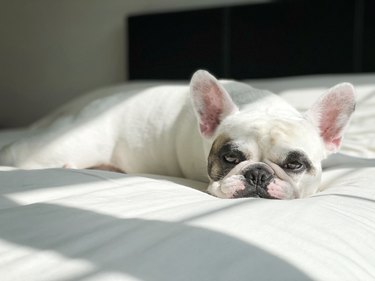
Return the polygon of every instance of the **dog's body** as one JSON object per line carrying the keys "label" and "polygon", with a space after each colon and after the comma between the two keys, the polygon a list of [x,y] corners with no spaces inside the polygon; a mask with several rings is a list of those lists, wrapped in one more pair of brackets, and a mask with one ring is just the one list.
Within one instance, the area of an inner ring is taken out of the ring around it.
{"label": "dog's body", "polygon": [[190,86],[166,86],[152,87],[143,91],[131,91],[95,99],[87,104],[77,103],[65,107],[34,125],[28,136],[2,149],[0,153],[0,163],[27,169],[59,167],[89,168],[94,167],[110,167],[129,173],[153,173],[181,177],[210,182],[208,190],[211,194],[224,198],[247,197],[258,197],[288,199],[304,197],[317,191],[321,173],[321,162],[329,153],[337,151],[340,145],[343,132],[354,109],[354,98],[352,85],[342,84],[333,88],[316,103],[304,116],[283,100],[269,92],[255,89],[245,84],[233,81],[219,82],[206,71],[197,71],[193,77]]}

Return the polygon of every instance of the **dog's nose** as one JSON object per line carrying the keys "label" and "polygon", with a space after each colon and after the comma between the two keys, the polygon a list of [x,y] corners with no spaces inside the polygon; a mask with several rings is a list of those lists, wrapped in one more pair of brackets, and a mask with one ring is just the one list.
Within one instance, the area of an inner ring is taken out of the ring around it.
{"label": "dog's nose", "polygon": [[267,188],[266,187],[273,177],[273,175],[270,170],[266,167],[262,165],[257,165],[246,171],[245,175],[244,175],[250,185],[257,187]]}

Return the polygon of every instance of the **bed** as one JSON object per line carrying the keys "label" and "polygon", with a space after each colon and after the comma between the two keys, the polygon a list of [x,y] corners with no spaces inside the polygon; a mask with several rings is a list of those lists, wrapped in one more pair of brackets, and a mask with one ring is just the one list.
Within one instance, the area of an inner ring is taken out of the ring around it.
{"label": "bed", "polygon": [[[357,92],[357,108],[345,137],[340,154],[326,161],[320,191],[309,198],[293,200],[271,200],[255,198],[231,199],[219,199],[205,193],[206,183],[159,175],[137,174],[125,174],[107,171],[64,169],[22,170],[12,167],[0,167],[0,280],[124,280],[128,281],[237,280],[375,280],[375,110],[375,73],[352,74],[330,74],[264,79],[250,76],[244,81],[256,87],[268,89],[278,94],[303,111],[328,87],[343,81],[353,82]],[[165,81],[132,81],[97,91],[106,94],[120,90],[139,89],[166,82]],[[5,145],[25,134],[25,128],[0,131],[0,146]],[[133,70],[134,79],[145,79],[145,74],[138,70]],[[166,76],[162,79],[182,78]]]}

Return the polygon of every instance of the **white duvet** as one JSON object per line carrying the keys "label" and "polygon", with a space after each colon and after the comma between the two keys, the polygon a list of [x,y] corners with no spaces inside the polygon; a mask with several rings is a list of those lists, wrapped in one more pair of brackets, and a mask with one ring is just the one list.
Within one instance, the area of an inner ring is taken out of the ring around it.
{"label": "white duvet", "polygon": [[[270,89],[280,94],[301,110],[307,108],[325,88],[343,81],[352,81],[357,89],[357,108],[344,141],[342,153],[356,158],[335,158],[329,162],[329,168],[323,174],[322,191],[309,198],[286,201],[248,198],[244,199],[218,199],[198,190],[206,187],[204,183],[152,175],[127,175],[105,171],[57,169],[27,171],[4,167],[0,167],[0,280],[142,280],[147,281],[216,280],[375,280],[375,159],[375,75],[356,76],[328,76],[251,81],[254,86]],[[23,134],[23,130],[0,133],[0,144],[4,144]],[[145,87],[141,83],[120,87]]]}

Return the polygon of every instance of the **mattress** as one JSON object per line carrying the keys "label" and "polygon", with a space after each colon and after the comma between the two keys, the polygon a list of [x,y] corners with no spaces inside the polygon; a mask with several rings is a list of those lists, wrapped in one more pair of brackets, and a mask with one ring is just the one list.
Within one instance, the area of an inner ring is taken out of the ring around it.
{"label": "mattress", "polygon": [[[357,108],[345,137],[340,154],[330,159],[325,165],[320,191],[309,198],[293,200],[272,200],[256,198],[230,199],[219,199],[202,192],[207,184],[184,179],[142,174],[124,174],[106,171],[58,169],[34,170],[22,170],[11,167],[0,167],[0,280],[146,280],[164,281],[193,280],[375,280],[375,99],[375,74],[353,76],[322,76],[246,81],[254,86],[269,89],[285,98],[300,110],[304,110],[328,87],[343,81],[350,81],[355,85],[357,92]],[[0,131],[0,145],[5,145],[25,133],[23,129]],[[148,87],[150,83],[137,82],[100,90],[107,95],[114,91]]]}

